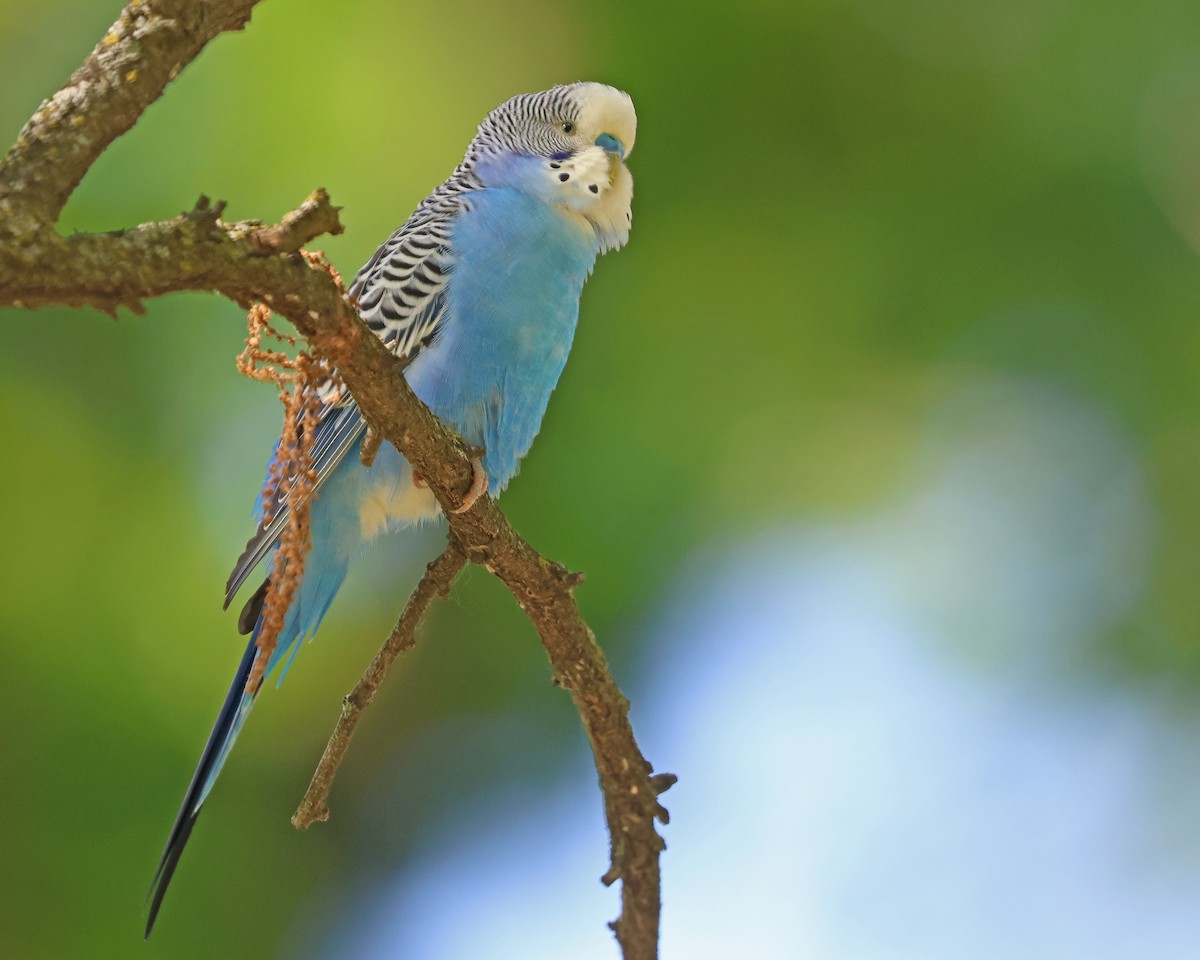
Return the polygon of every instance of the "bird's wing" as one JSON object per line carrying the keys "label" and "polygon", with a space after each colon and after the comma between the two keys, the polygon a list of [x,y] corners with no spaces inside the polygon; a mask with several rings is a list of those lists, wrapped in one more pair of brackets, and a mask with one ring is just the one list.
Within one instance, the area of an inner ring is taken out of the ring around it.
{"label": "bird's wing", "polygon": [[360,270],[348,292],[366,323],[398,356],[409,358],[435,335],[445,315],[445,286],[453,261],[450,236],[454,220],[464,204],[458,195],[435,202],[436,194],[420,207],[376,252]]}
{"label": "bird's wing", "polygon": [[[450,247],[450,232],[463,203],[459,195],[441,196],[435,193],[385,242],[359,272],[348,292],[367,325],[397,356],[409,361],[435,339],[446,317],[446,286],[453,260]],[[317,420],[312,453],[316,492],[364,433],[366,425],[355,402],[345,391],[337,392],[331,379],[315,388],[323,401]],[[269,522],[261,522],[234,566],[226,585],[225,607],[276,542],[288,519],[289,507],[286,491]]]}
{"label": "bird's wing", "polygon": [[[319,410],[312,456],[316,477],[313,487],[314,493],[365,431],[365,424],[356,404],[351,400],[341,405],[328,404]],[[276,542],[286,524],[290,511],[287,488],[291,484],[285,484],[280,502],[269,521],[261,521],[235,564],[227,582],[224,605],[228,607],[233,597],[254,569]],[[307,424],[301,421],[300,429],[306,428]]]}

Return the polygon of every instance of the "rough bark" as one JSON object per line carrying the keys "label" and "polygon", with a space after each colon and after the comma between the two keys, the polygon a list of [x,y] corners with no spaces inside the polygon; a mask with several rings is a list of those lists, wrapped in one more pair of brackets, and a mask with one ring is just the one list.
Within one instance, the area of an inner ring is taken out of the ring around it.
{"label": "rough bark", "polygon": [[[628,719],[628,706],[572,596],[582,577],[541,556],[514,529],[487,495],[462,515],[451,513],[471,484],[470,450],[411,393],[398,362],[341,297],[329,273],[297,251],[320,234],[341,232],[337,210],[319,189],[278,225],[221,220],[223,205],[201,198],[194,209],[171,219],[106,234],[58,235],[55,224],[69,196],[107,146],[128,129],[213,37],[246,25],[257,0],[148,0],[129,4],[80,68],[31,118],[0,165],[0,305],[31,308],[49,305],[90,306],[114,314],[121,305],[137,312],[145,299],[181,290],[213,290],[246,307],[262,301],[295,325],[316,354],[334,363],[377,436],[394,444],[413,464],[447,511],[452,543],[419,587],[390,641],[397,650],[380,652],[386,661],[408,643],[428,601],[453,580],[464,559],[481,564],[504,583],[532,622],[548,654],[555,682],[572,696],[594,752],[611,839],[611,858],[604,882],[622,881],[620,917],[612,924],[626,960],[656,957],[660,908],[659,852],[664,848],[654,823],[668,819],[657,797],[675,778],[654,774],[639,750]],[[301,828],[328,814],[324,798],[296,813]],[[346,736],[329,747],[338,762],[350,739]],[[369,669],[369,684],[378,685],[387,663]],[[332,773],[321,783],[326,796]]]}

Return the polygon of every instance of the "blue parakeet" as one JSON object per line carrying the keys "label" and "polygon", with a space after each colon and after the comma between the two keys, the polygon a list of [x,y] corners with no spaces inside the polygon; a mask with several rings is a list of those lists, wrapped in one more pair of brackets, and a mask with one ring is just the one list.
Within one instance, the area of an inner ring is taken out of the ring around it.
{"label": "blue parakeet", "polygon": [[[397,355],[409,359],[405,374],[416,395],[467,441],[481,449],[487,490],[495,497],[507,486],[535,437],[573,340],[581,291],[598,255],[626,244],[631,224],[632,177],[624,162],[634,146],[637,119],[630,96],[610,86],[587,81],[511,98],[486,116],[454,173],[431,193],[361,269],[349,291],[366,323]],[[313,442],[316,487],[311,504],[311,550],[266,673],[291,662],[301,642],[315,632],[345,577],[350,563],[374,537],[437,516],[440,507],[397,450],[385,443],[369,468],[358,457],[366,426],[355,404],[325,384]],[[265,582],[246,603],[238,628],[251,637],[190,784],[152,882],[146,936],[151,931],[173,872],[205,801],[258,694],[247,690],[267,587]],[[287,516],[286,503],[265,523],[259,498],[259,526],[227,582],[226,607],[260,562],[266,562],[269,580],[274,551]]]}

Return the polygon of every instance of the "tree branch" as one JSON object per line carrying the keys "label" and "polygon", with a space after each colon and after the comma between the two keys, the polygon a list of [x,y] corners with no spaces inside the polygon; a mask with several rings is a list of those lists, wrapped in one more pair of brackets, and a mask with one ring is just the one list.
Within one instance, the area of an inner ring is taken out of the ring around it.
{"label": "tree branch", "polygon": [[[317,353],[336,367],[374,433],[399,449],[428,484],[446,513],[456,547],[433,562],[396,628],[410,631],[441,585],[450,583],[465,558],[482,565],[504,582],[535,627],[550,659],[555,683],[570,692],[589,738],[596,762],[611,840],[610,866],[603,881],[622,880],[621,913],[613,926],[626,960],[656,958],[660,900],[659,853],[664,848],[654,823],[668,819],[657,797],[675,778],[655,775],[638,748],[627,716],[628,706],[572,596],[582,577],[539,555],[509,524],[490,497],[482,496],[468,512],[454,514],[471,482],[470,450],[415,397],[404,378],[400,361],[367,329],[325,270],[296,253],[302,244],[325,232],[340,232],[337,210],[320,190],[280,224],[268,228],[257,222],[225,223],[219,218],[223,208],[202,198],[195,209],[176,218],[109,234],[57,235],[54,224],[69,195],[108,144],[131,126],[174,76],[218,33],[245,25],[255,0],[147,0],[130,4],[80,69],[30,120],[0,166],[0,302],[24,308],[48,305],[92,306],[114,314],[120,305],[140,311],[142,299],[182,290],[214,290],[246,307],[261,300],[294,324]],[[350,736],[330,745],[331,766],[317,771],[326,792]],[[373,691],[394,655],[386,646],[367,686]],[[322,793],[307,822],[325,811]]]}
{"label": "tree branch", "polygon": [[312,270],[300,257],[285,257],[319,235],[342,233],[338,212],[324,190],[317,190],[278,225],[267,227],[255,220],[227,223],[220,219],[225,203],[213,204],[203,195],[192,210],[167,221],[142,224],[126,230],[102,234],[79,233],[63,238],[49,227],[31,236],[8,239],[0,228],[0,301],[25,309],[49,305],[91,306],[114,315],[120,305],[140,314],[144,299],[184,290],[219,291],[247,308],[260,299],[274,306],[278,291],[285,291],[280,298],[297,308],[304,295],[338,296],[324,271]]}
{"label": "tree branch", "polygon": [[441,555],[427,565],[426,571],[416,586],[392,632],[351,693],[344,698],[341,714],[305,794],[291,820],[296,829],[305,830],[314,823],[329,818],[328,798],[333,782],[359,721],[397,657],[415,644],[415,631],[435,598],[448,596],[452,584],[468,561],[452,537],[450,542]]}
{"label": "tree branch", "polygon": [[243,28],[258,0],[147,0],[129,3],[86,60],[54,96],[43,102],[21,131],[16,142],[0,165],[0,219],[24,233],[55,222],[68,198],[98,157],[117,137],[129,130],[187,64],[193,61],[207,43],[222,32]]}

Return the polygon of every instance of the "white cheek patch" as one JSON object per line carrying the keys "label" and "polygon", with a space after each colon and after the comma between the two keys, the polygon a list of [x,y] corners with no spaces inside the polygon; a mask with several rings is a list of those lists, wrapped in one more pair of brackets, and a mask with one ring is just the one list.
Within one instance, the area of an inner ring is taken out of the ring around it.
{"label": "white cheek patch", "polygon": [[620,248],[628,241],[632,218],[633,179],[627,167],[622,164],[617,164],[611,188],[606,192],[601,192],[601,200],[584,215],[591,223],[597,235],[601,253]]}
{"label": "white cheek patch", "polygon": [[581,226],[594,232],[600,253],[619,248],[627,242],[631,223],[632,177],[627,168],[616,155],[594,145],[564,159],[546,158],[543,172],[546,176],[549,198],[577,214]]}
{"label": "white cheek patch", "polygon": [[551,182],[553,192],[559,201],[573,209],[584,211],[590,209],[611,189],[613,173],[611,154],[599,147],[590,147],[562,160],[551,159],[547,161],[546,172]]}

